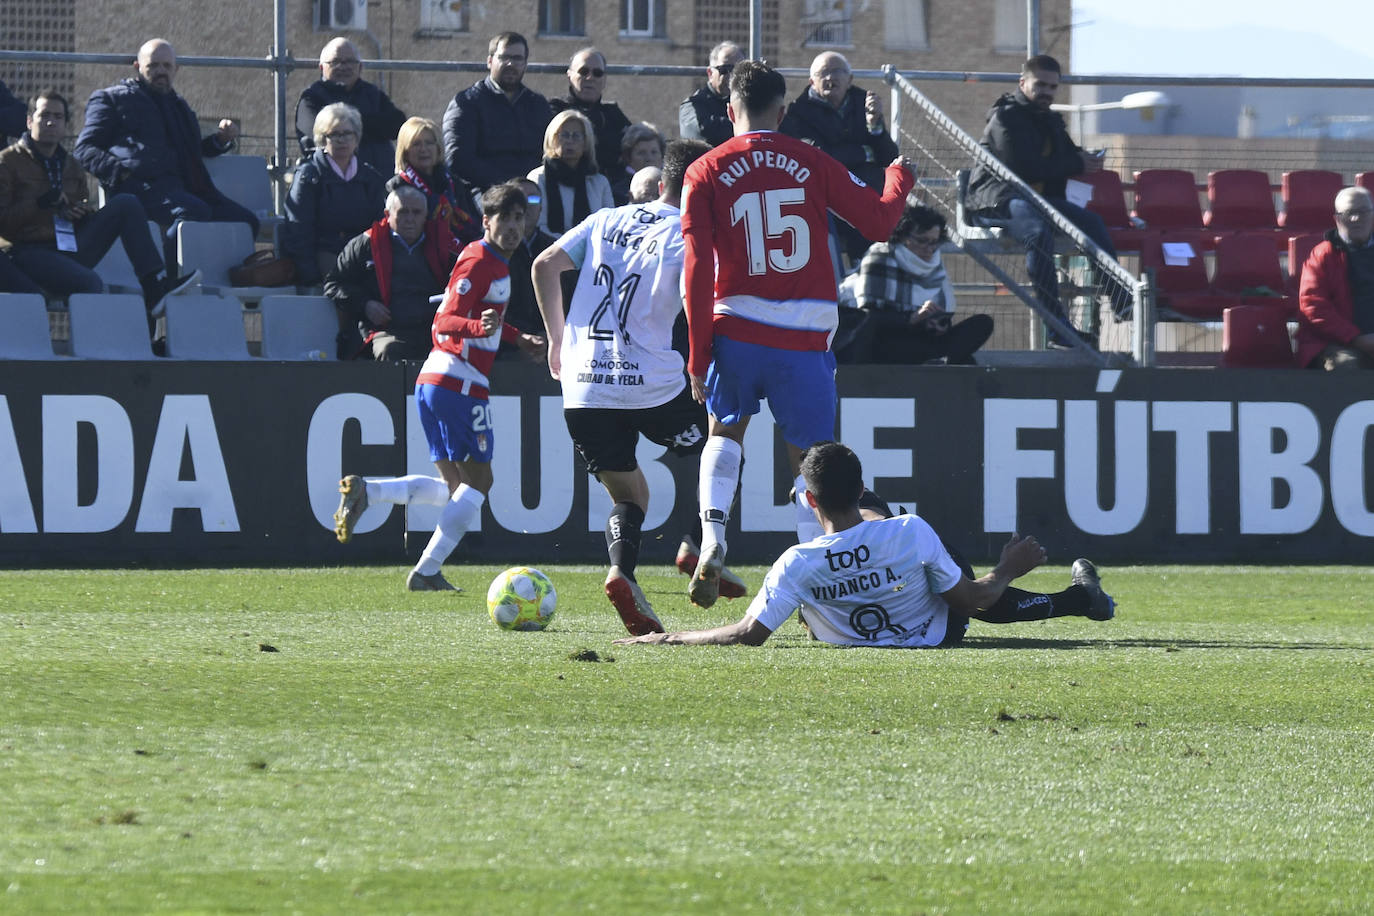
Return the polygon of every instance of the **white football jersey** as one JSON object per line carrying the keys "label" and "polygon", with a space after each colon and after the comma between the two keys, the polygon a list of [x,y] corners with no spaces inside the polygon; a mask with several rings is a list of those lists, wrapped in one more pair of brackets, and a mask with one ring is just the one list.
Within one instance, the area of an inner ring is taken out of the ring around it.
{"label": "white football jersey", "polygon": [[833,644],[916,648],[938,646],[945,636],[949,607],[940,595],[954,587],[963,575],[932,528],[919,516],[903,515],[865,523],[789,548],[773,565],[747,613],[774,632],[796,609],[803,609],[807,625],[818,639]]}
{"label": "white football jersey", "polygon": [[686,385],[682,357],[672,347],[672,327],[682,307],[681,289],[684,249],[678,209],[657,201],[598,211],[562,236],[556,244],[582,269],[567,316],[561,351],[561,379],[565,407],[634,409],[659,406],[673,399]]}

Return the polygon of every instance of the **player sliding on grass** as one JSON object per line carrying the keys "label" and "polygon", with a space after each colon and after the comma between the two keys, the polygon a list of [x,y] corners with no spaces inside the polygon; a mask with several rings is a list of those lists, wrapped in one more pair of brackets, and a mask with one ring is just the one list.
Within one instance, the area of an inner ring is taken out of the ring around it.
{"label": "player sliding on grass", "polygon": [[397,478],[364,478],[352,474],[340,481],[341,503],[334,516],[337,540],[347,543],[361,514],[373,503],[443,505],[435,532],[405,582],[411,591],[459,591],[444,578],[440,568],[464,534],[478,524],[481,508],[493,481],[491,465],[494,443],[487,375],[502,340],[515,343],[535,360],[543,356],[544,338],[522,333],[502,320],[510,294],[508,259],[523,237],[526,200],[520,188],[509,184],[492,187],[482,196],[484,238],[467,245],[458,259],[432,326],[433,348],[417,377],[416,398],[420,419],[440,478],[415,475]]}
{"label": "player sliding on grass", "polygon": [[[745,61],[733,69],[728,109],[735,136],[695,162],[686,173],[681,228],[686,241],[686,301],[691,344],[688,370],[694,397],[710,409],[710,437],[701,459],[699,493],[703,525],[700,559],[688,589],[692,602],[707,608],[715,602],[726,550],[725,535],[728,512],[739,482],[743,441],[747,425],[765,397],[787,445],[790,470],[795,478],[802,449],[834,436],[836,411],[835,360],[829,346],[838,322],[834,270],[827,249],[831,211],[871,239],[887,239],[901,214],[914,179],[910,160],[899,159],[888,165],[881,196],[824,152],[777,131],[786,108],[784,79],[775,69],[756,61]],[[798,540],[807,541],[819,533],[809,509],[799,500],[796,505]]]}
{"label": "player sliding on grass", "polygon": [[1032,593],[1009,587],[1012,581],[1046,562],[1046,552],[1033,537],[1012,536],[992,573],[975,580],[969,567],[961,568],[930,526],[916,515],[866,519],[861,503],[864,493],[860,460],[848,447],[828,441],[808,449],[802,457],[803,496],[826,533],[814,540],[788,549],[772,567],[744,617],[736,623],[712,629],[648,635],[616,642],[722,645],[763,643],[795,610],[801,609],[813,637],[833,644],[917,648],[955,645],[962,641],[969,617],[996,624],[1081,615],[1097,621],[1113,618],[1115,601],[1102,590],[1097,572],[1090,562],[1081,558],[1072,565],[1072,586],[1056,594]]}
{"label": "player sliding on grass", "polygon": [[[683,358],[672,346],[673,321],[682,310],[680,293],[684,246],[680,229],[679,200],[686,167],[710,149],[699,141],[675,141],[666,148],[657,201],[598,211],[538,255],[533,266],[535,291],[547,330],[549,373],[562,384],[567,429],[587,468],[604,485],[614,504],[605,528],[610,565],[604,589],[630,634],[662,633],[663,628],[635,577],[643,526],[649,500],[649,487],[634,453],[641,435],[678,455],[700,454],[708,424],[704,407],[693,399],[683,372]],[[566,315],[559,275],[579,268],[581,272]],[[730,598],[744,595],[744,584],[722,567],[720,592]]]}

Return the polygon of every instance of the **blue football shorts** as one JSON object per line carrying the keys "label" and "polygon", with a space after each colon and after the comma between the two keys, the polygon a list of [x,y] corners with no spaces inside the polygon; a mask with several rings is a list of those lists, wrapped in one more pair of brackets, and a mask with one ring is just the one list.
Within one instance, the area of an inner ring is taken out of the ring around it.
{"label": "blue football shorts", "polygon": [[474,398],[437,385],[418,384],[415,392],[420,419],[428,443],[431,461],[446,460],[456,462],[471,461],[488,464],[493,458],[494,434],[490,402],[484,398]]}
{"label": "blue football shorts", "polygon": [[834,439],[837,405],[834,355],[828,351],[793,351],[737,341],[716,335],[713,342],[713,359],[706,377],[707,398],[706,405],[712,416],[728,426],[759,412],[761,398],[766,400],[785,441],[800,448]]}

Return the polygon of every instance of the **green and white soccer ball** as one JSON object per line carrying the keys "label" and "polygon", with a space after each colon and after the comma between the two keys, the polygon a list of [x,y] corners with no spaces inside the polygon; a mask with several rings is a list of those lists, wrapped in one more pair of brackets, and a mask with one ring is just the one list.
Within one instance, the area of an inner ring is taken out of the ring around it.
{"label": "green and white soccer ball", "polygon": [[555,588],[549,578],[538,569],[527,567],[512,567],[497,575],[489,587],[487,595],[488,610],[492,619],[499,627],[508,630],[543,630],[553,618],[557,600]]}

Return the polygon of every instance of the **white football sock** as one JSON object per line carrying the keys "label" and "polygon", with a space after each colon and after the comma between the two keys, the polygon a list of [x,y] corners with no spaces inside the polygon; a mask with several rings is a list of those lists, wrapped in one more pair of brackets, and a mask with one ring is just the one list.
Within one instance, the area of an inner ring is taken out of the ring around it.
{"label": "white football sock", "polygon": [[794,480],[795,493],[794,506],[796,513],[796,527],[799,543],[805,543],[824,534],[824,530],[806,499],[804,478],[799,475]]}
{"label": "white football sock", "polygon": [[701,455],[699,475],[699,503],[702,516],[702,550],[713,544],[719,544],[723,551],[726,543],[725,531],[730,509],[739,481],[742,453],[742,446],[732,439],[720,436],[712,436],[708,440]]}
{"label": "white football sock", "polygon": [[463,483],[459,487],[441,511],[437,527],[415,567],[416,571],[427,576],[436,574],[465,533],[475,527],[480,519],[480,511],[485,499],[484,494]]}
{"label": "white football sock", "polygon": [[447,484],[440,478],[423,475],[410,475],[394,478],[369,478],[365,480],[369,504],[376,503],[443,505],[449,500],[450,496]]}

